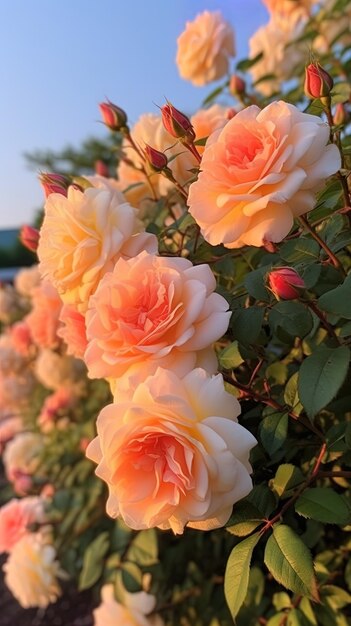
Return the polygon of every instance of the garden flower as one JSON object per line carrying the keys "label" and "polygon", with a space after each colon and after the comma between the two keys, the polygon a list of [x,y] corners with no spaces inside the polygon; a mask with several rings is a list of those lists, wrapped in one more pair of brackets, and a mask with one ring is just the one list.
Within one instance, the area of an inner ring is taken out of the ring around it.
{"label": "garden flower", "polygon": [[311,210],[315,203],[315,195],[323,186],[326,178],[336,172],[341,164],[338,148],[334,145],[327,145],[329,138],[329,127],[319,117],[300,112],[295,106],[279,101],[271,104],[262,110],[255,106],[251,106],[241,111],[227,123],[224,128],[213,133],[208,141],[202,158],[201,172],[197,181],[191,185],[189,196],[189,210],[201,228],[204,237],[212,246],[222,243],[228,248],[238,248],[244,245],[261,246],[267,241],[280,243],[289,232],[293,224],[294,218]]}
{"label": "garden flower", "polygon": [[29,526],[38,522],[42,523],[45,521],[44,506],[43,500],[37,496],[32,496],[19,499],[12,499],[0,508],[0,552],[10,552],[15,544],[26,534],[29,532]]}
{"label": "garden flower", "polygon": [[39,458],[43,445],[43,440],[41,435],[30,432],[21,432],[14,437],[6,446],[3,456],[3,460],[6,476],[10,482],[15,481],[19,473],[25,474],[31,476],[37,470],[39,463]]}
{"label": "garden flower", "polygon": [[30,267],[23,268],[19,270],[15,277],[14,281],[15,287],[18,293],[22,295],[27,297],[31,297],[34,288],[40,285],[41,279],[39,268],[40,267],[36,264]]}
{"label": "garden flower", "polygon": [[45,608],[51,603],[55,602],[61,593],[57,578],[60,573],[59,564],[56,559],[56,551],[43,533],[25,534],[13,547],[7,561],[3,567],[5,574],[5,583],[23,608],[36,607]]}
{"label": "garden flower", "polygon": [[129,258],[144,249],[155,253],[157,249],[157,241],[154,235],[143,232],[143,225],[136,217],[137,211],[127,203],[120,203],[120,194],[107,189],[89,188],[83,192],[70,186],[67,198],[60,194],[50,194],[45,203],[45,216],[41,230],[38,251],[42,276],[49,279],[57,289],[64,303],[75,305],[79,312],[85,313],[89,297],[95,290],[104,273],[111,270],[119,257]]}
{"label": "garden flower", "polygon": [[155,597],[143,591],[135,593],[131,593],[125,592],[126,601],[124,606],[115,600],[113,585],[108,584],[103,586],[101,590],[101,595],[102,603],[93,611],[94,619],[94,626],[116,626],[117,624],[125,626],[163,626],[163,621],[159,616],[155,615],[148,617],[146,616],[154,609],[156,602]]}
{"label": "garden flower", "polygon": [[191,22],[187,22],[185,30],[178,38],[177,42],[178,46],[176,60],[179,72],[181,77],[192,82],[195,86],[201,86],[221,78],[228,72],[229,58],[235,55],[234,33],[231,27],[224,19],[219,11],[212,12],[204,11]]}
{"label": "garden flower", "polygon": [[88,346],[84,357],[91,377],[119,378],[132,366],[149,374],[159,366],[173,369],[181,375],[191,370],[201,362],[206,363],[206,369],[213,372],[216,368],[216,359],[211,344],[222,336],[227,330],[230,314],[227,301],[221,296],[215,293],[216,283],[214,276],[208,265],[193,266],[189,260],[182,258],[157,257],[144,252],[129,260],[119,259],[113,271],[105,275],[95,293],[90,299],[86,319]]}
{"label": "garden flower", "polygon": [[[228,120],[228,108],[222,106],[218,104],[215,104],[207,109],[199,109],[191,118],[191,122],[195,131],[196,136],[196,140],[204,139],[210,136],[214,131],[224,127]],[[200,154],[203,154],[205,146],[197,145],[197,149]]]}
{"label": "garden flower", "polygon": [[280,299],[289,300],[298,298],[305,287],[305,283],[299,274],[293,268],[287,267],[279,267],[271,270],[268,275],[268,284],[271,291],[278,300]]}
{"label": "garden flower", "polygon": [[45,348],[53,348],[57,347],[59,340],[57,333],[60,324],[59,319],[62,306],[62,302],[54,286],[49,281],[45,280],[32,291],[32,311],[25,317],[25,321],[29,328],[33,341],[38,347]]}
{"label": "garden flower", "polygon": [[67,353],[76,357],[77,358],[83,358],[84,353],[87,346],[85,323],[85,317],[77,311],[75,307],[70,305],[63,305],[60,314],[60,319],[61,325],[56,333],[63,339],[67,347]]}
{"label": "garden flower", "polygon": [[84,384],[83,379],[86,370],[84,365],[81,360],[76,359],[68,355],[61,355],[54,351],[47,349],[42,349],[39,354],[34,365],[35,374],[40,383],[48,389],[57,390],[65,385],[72,390],[78,390]]}
{"label": "garden flower", "polygon": [[87,447],[87,456],[98,464],[96,474],[106,482],[109,488],[107,512],[113,518],[121,516],[127,525],[136,530],[157,526],[181,534],[186,526],[202,530],[210,530],[224,525],[231,515],[233,504],[248,494],[252,487],[250,475],[249,452],[256,442],[252,434],[236,422],[240,407],[238,401],[225,391],[222,375],[211,376],[202,369],[196,369],[181,379],[172,372],[159,368],[155,374],[128,391],[118,401],[103,408],[97,419],[97,436]]}

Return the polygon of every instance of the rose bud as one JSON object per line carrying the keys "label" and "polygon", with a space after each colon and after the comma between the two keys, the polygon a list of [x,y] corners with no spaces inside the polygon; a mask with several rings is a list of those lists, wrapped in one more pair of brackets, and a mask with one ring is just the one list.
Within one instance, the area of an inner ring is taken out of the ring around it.
{"label": "rose bud", "polygon": [[306,95],[311,98],[319,98],[329,96],[334,84],[333,80],[329,73],[318,63],[310,63],[305,70],[305,77],[304,90]]}
{"label": "rose bud", "polygon": [[19,237],[22,245],[32,252],[36,252],[38,246],[39,238],[39,230],[28,225],[25,225],[21,228]]}
{"label": "rose bud", "polygon": [[195,132],[190,120],[187,116],[174,107],[171,103],[167,102],[167,104],[161,107],[162,121],[165,128],[173,137],[180,139],[186,142],[193,143],[195,139]]}
{"label": "rose bud", "polygon": [[109,169],[105,162],[100,159],[96,161],[95,160],[94,168],[97,175],[108,178],[109,176]]}
{"label": "rose bud", "polygon": [[244,80],[239,76],[235,74],[231,76],[229,86],[229,90],[231,94],[235,96],[239,96],[245,93],[246,89],[246,85]]}
{"label": "rose bud", "polygon": [[168,161],[167,156],[163,152],[159,151],[147,144],[146,145],[144,151],[145,156],[148,163],[153,171],[159,172],[163,170],[167,167]]}
{"label": "rose bud", "polygon": [[70,180],[68,176],[52,173],[41,173],[39,176],[39,180],[43,188],[46,199],[51,193],[59,193],[67,197],[67,191],[70,184]]}
{"label": "rose bud", "polygon": [[289,267],[281,267],[272,270],[268,275],[268,282],[269,288],[277,299],[288,300],[298,298],[300,295],[300,291],[305,288],[304,281],[294,269]]}
{"label": "rose bud", "polygon": [[102,117],[104,123],[110,130],[115,131],[119,131],[125,129],[127,126],[127,115],[124,110],[112,103],[113,102],[107,101],[109,102],[100,103],[99,106]]}
{"label": "rose bud", "polygon": [[349,112],[346,109],[344,104],[339,102],[336,106],[335,111],[333,116],[334,124],[338,126],[340,125],[344,125],[349,122],[350,118]]}

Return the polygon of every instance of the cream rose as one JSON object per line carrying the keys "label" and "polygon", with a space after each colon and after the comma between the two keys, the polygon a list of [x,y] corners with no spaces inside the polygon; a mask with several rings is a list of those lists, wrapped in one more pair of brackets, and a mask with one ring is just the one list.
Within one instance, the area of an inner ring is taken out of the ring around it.
{"label": "cream rose", "polygon": [[250,476],[249,451],[257,443],[253,436],[236,421],[241,408],[236,399],[225,391],[222,375],[211,376],[202,369],[195,369],[180,380],[173,372],[159,368],[155,374],[125,394],[122,400],[103,409],[97,419],[97,437],[89,444],[86,455],[98,464],[96,474],[106,482],[109,488],[107,513],[114,518],[120,515],[128,526],[138,530],[157,526],[181,534],[186,525],[203,531],[223,526],[230,517],[233,504],[248,494],[253,486]]}
{"label": "cream rose", "polygon": [[254,88],[265,96],[270,96],[275,92],[279,91],[282,83],[290,78],[293,74],[294,69],[298,64],[302,64],[306,56],[306,51],[304,43],[289,45],[302,34],[304,26],[303,21],[295,20],[291,17],[283,24],[282,20],[278,23],[272,19],[266,24],[260,27],[249,40],[249,58],[253,59],[257,56],[262,53],[263,57],[248,69],[250,73],[254,83],[259,82]]}
{"label": "cream rose", "polygon": [[57,578],[60,573],[59,565],[56,559],[56,552],[53,546],[42,533],[27,534],[16,542],[3,569],[5,573],[5,583],[22,607],[26,608],[35,607],[45,608],[51,603],[55,602],[61,593]]}
{"label": "cream rose", "polygon": [[192,82],[195,86],[201,86],[215,80],[219,79],[227,73],[229,64],[229,58],[235,55],[234,34],[232,28],[224,19],[219,11],[212,12],[206,11],[196,16],[195,21],[187,22],[185,30],[177,39],[177,49],[176,62],[181,77]]}
{"label": "cream rose", "polygon": [[91,377],[118,378],[133,366],[147,374],[153,372],[159,366],[173,369],[181,375],[189,371],[201,362],[211,371],[216,370],[216,359],[211,344],[226,332],[230,316],[227,302],[221,295],[214,293],[216,281],[208,265],[193,266],[189,260],[182,258],[157,257],[144,252],[133,259],[120,259],[116,264],[113,272],[106,274],[95,293],[90,299],[86,319],[88,346],[84,357]]}
{"label": "cream rose", "polygon": [[154,609],[156,602],[154,596],[143,592],[132,593],[125,592],[125,606],[115,601],[113,585],[104,585],[101,590],[101,604],[93,611],[94,621],[94,626],[114,626],[118,625],[122,626],[163,626],[164,622],[159,616],[145,617]]}
{"label": "cream rose", "polygon": [[53,193],[48,196],[45,206],[45,215],[40,235],[38,254],[42,276],[49,279],[57,289],[64,303],[75,305],[80,313],[85,313],[89,296],[94,292],[104,273],[112,269],[117,259],[121,256],[128,258],[145,249],[155,253],[157,249],[157,240],[154,235],[143,232],[143,225],[136,217],[137,211],[127,203],[120,203],[120,193],[108,189],[89,188],[82,192],[70,186],[67,198],[61,194]]}
{"label": "cream rose", "polygon": [[41,523],[45,522],[44,504],[43,500],[37,496],[33,496],[20,499],[13,499],[0,508],[0,552],[10,552],[15,544],[26,534],[29,532],[29,525],[39,522]]}
{"label": "cream rose", "polygon": [[39,464],[39,457],[43,448],[43,440],[41,435],[30,432],[21,432],[14,437],[6,446],[3,456],[3,461],[7,478],[11,481],[15,480],[18,473],[22,473],[28,475],[32,475],[36,470]]}
{"label": "cream rose", "polygon": [[280,242],[288,234],[293,224],[294,218],[311,210],[315,203],[315,193],[323,187],[326,178],[336,172],[341,164],[339,151],[335,145],[327,145],[329,138],[329,126],[318,117],[300,112],[295,106],[280,101],[271,104],[261,111],[256,105],[239,112],[223,129],[212,134],[206,146],[201,165],[201,172],[197,181],[191,185],[189,196],[189,211],[200,226],[204,238],[212,245],[223,244],[229,248],[237,248],[246,245],[260,246],[266,241]]}
{"label": "cream rose", "polygon": [[[214,131],[223,128],[229,119],[228,114],[228,108],[222,106],[218,104],[215,104],[207,109],[199,109],[191,118],[191,122],[193,126],[197,140],[208,138]],[[198,145],[197,149],[200,154],[203,154],[205,146]]]}

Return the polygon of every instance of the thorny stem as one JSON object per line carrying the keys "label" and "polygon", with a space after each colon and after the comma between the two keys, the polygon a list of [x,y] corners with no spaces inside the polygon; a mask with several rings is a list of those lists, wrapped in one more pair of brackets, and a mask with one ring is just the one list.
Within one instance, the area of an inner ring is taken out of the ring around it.
{"label": "thorny stem", "polygon": [[335,267],[342,272],[345,277],[346,273],[342,265],[339,260],[334,254],[326,243],[317,233],[314,229],[309,223],[305,217],[301,216],[297,218],[304,227],[312,236],[315,240],[326,253],[334,266]]}
{"label": "thorny stem", "polygon": [[312,471],[310,475],[299,488],[290,499],[286,502],[278,513],[271,519],[266,521],[266,523],[260,531],[261,535],[271,528],[275,523],[279,522],[285,513],[298,498],[301,494],[316,478],[318,474],[319,468],[322,462],[327,446],[326,442],[324,442],[321,447],[317,458],[313,467]]}
{"label": "thorny stem", "polygon": [[242,398],[249,397],[256,401],[276,409],[283,413],[287,413],[290,417],[304,426],[316,434],[320,439],[324,440],[323,433],[318,429],[307,419],[302,416],[295,413],[292,410],[288,411],[285,406],[280,404],[271,398],[260,394],[253,390],[247,385],[238,382],[230,376],[223,373],[223,377],[225,381],[239,389],[243,392]]}
{"label": "thorny stem", "polygon": [[315,302],[311,300],[307,300],[303,302],[315,313],[315,314],[320,320],[322,325],[330,336],[331,337],[340,345],[342,345],[342,343],[339,338],[336,334],[334,329],[328,322],[325,316],[322,311],[318,308]]}
{"label": "thorny stem", "polygon": [[198,151],[196,147],[193,143],[188,143],[184,142],[183,145],[191,152],[198,162],[199,163],[201,163],[202,158]]}

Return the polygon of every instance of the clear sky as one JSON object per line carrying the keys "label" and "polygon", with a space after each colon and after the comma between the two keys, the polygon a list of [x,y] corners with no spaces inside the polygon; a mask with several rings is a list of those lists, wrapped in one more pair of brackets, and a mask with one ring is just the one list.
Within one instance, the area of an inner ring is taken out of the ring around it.
{"label": "clear sky", "polygon": [[155,104],[163,104],[165,95],[179,108],[190,112],[196,110],[213,85],[198,89],[179,77],[175,61],[177,36],[184,30],[185,22],[206,9],[213,10],[220,9],[235,29],[238,58],[247,56],[248,39],[260,25],[267,21],[267,12],[259,0],[0,0],[0,72],[1,86],[0,109],[0,228],[16,226],[32,221],[35,209],[41,206],[42,194],[35,172],[28,170],[22,153],[45,148],[59,150],[68,144],[78,147],[87,136],[103,136],[107,133],[100,122],[98,103],[107,98],[125,108],[132,123],[142,112],[156,111]]}

